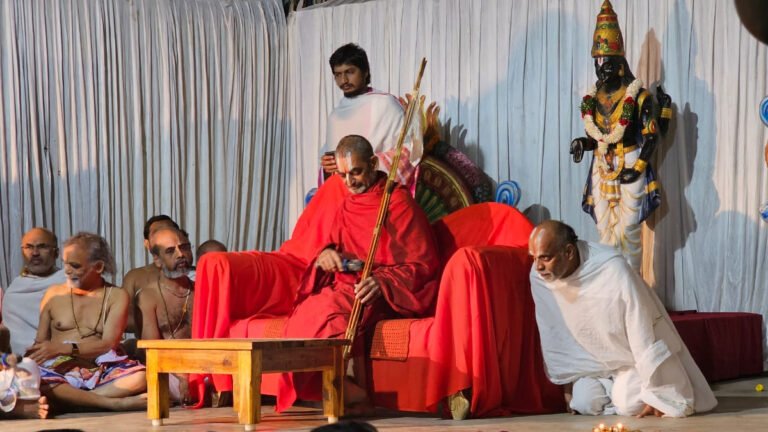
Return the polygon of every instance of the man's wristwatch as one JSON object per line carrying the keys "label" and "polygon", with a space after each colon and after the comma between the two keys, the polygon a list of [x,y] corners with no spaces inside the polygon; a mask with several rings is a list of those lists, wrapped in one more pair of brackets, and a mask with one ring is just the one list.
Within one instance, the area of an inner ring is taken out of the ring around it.
{"label": "man's wristwatch", "polygon": [[70,356],[79,356],[80,353],[78,345],[75,343],[70,343],[72,350]]}

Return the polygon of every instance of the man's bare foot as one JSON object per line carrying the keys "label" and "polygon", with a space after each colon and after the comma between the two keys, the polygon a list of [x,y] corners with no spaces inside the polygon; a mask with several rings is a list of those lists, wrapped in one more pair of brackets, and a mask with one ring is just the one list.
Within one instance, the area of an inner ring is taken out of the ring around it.
{"label": "man's bare foot", "polygon": [[147,393],[142,393],[144,394],[138,395],[119,398],[112,398],[114,402],[112,409],[114,411],[133,411],[146,410],[147,406]]}
{"label": "man's bare foot", "polygon": [[12,417],[23,419],[45,419],[49,418],[49,405],[46,396],[42,396],[37,400],[29,400],[17,399],[16,405],[12,412]]}

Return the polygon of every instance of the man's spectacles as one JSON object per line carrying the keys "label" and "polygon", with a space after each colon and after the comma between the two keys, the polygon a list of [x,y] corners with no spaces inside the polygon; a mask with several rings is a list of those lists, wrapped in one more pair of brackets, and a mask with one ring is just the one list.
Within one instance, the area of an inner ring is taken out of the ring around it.
{"label": "man's spectacles", "polygon": [[43,244],[26,244],[21,246],[22,250],[26,251],[27,252],[37,251],[42,252],[48,252],[55,248],[55,245]]}

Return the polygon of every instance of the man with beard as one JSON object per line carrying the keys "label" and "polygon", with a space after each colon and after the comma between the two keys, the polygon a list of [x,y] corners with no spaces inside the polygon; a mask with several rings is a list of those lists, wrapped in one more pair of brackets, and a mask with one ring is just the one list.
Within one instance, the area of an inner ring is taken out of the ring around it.
{"label": "man with beard", "polygon": [[137,293],[136,300],[141,313],[141,339],[185,339],[190,337],[190,321],[192,305],[194,283],[189,279],[188,274],[192,269],[192,254],[190,242],[181,231],[171,228],[163,228],[155,233],[154,242],[152,253],[157,256],[160,267],[158,274],[154,281],[146,288]]}
{"label": "man with beard", "polygon": [[[156,278],[149,286],[136,293],[135,300],[140,313],[137,317],[137,327],[141,329],[141,339],[186,339],[191,337],[191,323],[194,283],[188,276],[192,268],[192,256],[191,245],[185,234],[175,228],[162,228],[154,233],[152,251],[153,255],[158,257],[160,269]],[[187,395],[187,378],[182,375],[171,375],[170,389],[172,397],[177,401],[182,401]]]}
{"label": "man with beard", "polygon": [[125,291],[103,279],[103,274],[114,274],[116,263],[105,239],[93,233],[78,233],[63,244],[63,261],[67,283],[49,287],[41,303],[40,322],[35,343],[29,349],[26,355],[40,365],[41,381],[49,386],[54,402],[76,407],[87,407],[118,411],[146,409],[146,398],[139,395],[146,391],[146,377],[143,366],[119,353],[119,344],[128,316],[129,298]]}
{"label": "man with beard", "polygon": [[40,303],[48,287],[65,282],[64,272],[55,266],[59,253],[57,237],[53,232],[47,229],[38,227],[30,230],[23,235],[21,245],[24,266],[21,272],[3,292],[2,322],[10,330],[10,339],[11,351],[21,355],[33,342],[38,329]]}
{"label": "man with beard", "polygon": [[[344,96],[328,117],[326,140],[320,165],[328,176],[336,171],[336,162],[332,151],[343,137],[350,135],[360,135],[367,139],[372,146],[379,160],[379,170],[388,172],[392,161],[393,149],[397,142],[404,118],[404,110],[397,98],[390,94],[370,88],[371,78],[369,63],[366,52],[356,44],[350,43],[337,49],[330,58],[329,62],[336,84]],[[411,129],[412,133],[406,139],[398,170],[398,183],[409,186],[413,180],[415,168],[422,158],[423,148],[419,116],[415,116]]]}
{"label": "man with beard", "polygon": [[152,252],[154,232],[164,228],[172,228],[179,229],[179,225],[167,215],[161,214],[149,218],[144,225],[143,233],[145,249],[152,255],[153,262],[141,267],[135,268],[125,274],[122,287],[129,295],[131,302],[129,318],[126,330],[128,332],[140,334],[140,329],[135,326],[135,316],[138,312],[135,297],[138,292],[145,288],[154,284],[160,273],[160,269],[158,259]]}
{"label": "man with beard", "polygon": [[584,415],[621,415],[683,417],[713,409],[717,402],[705,379],[680,337],[660,300],[613,246],[580,241],[571,227],[559,221],[547,220],[534,229],[529,239],[529,253],[533,259],[530,279],[543,355],[548,377],[553,383],[566,386],[566,400],[571,410]]}
{"label": "man with beard", "polygon": [[[433,303],[438,288],[435,278],[439,263],[433,233],[425,214],[404,187],[394,188],[383,225],[371,275],[360,282],[358,272],[349,269],[343,262],[367,257],[387,177],[377,169],[378,160],[366,138],[353,135],[342,138],[335,152],[339,175],[350,194],[342,203],[324,243],[326,245],[307,269],[298,291],[293,310],[285,324],[284,336],[288,338],[344,338],[354,300],[358,299],[364,306],[358,330],[363,334],[372,329],[379,320],[400,317],[413,317],[423,315]],[[319,373],[293,373],[282,375],[276,410],[281,411],[291,406],[296,399],[319,400],[321,387]],[[363,362],[365,337],[361,334],[352,350],[357,359],[354,363],[355,378],[344,382],[345,412],[364,414],[372,408],[366,394]]]}

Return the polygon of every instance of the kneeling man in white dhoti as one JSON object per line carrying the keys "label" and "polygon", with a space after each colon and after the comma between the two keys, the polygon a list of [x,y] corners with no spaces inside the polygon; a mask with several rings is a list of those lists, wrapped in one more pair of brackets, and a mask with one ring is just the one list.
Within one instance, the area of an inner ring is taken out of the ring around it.
{"label": "kneeling man in white dhoti", "polygon": [[529,242],[529,250],[534,262],[530,277],[544,359],[549,380],[557,384],[566,385],[566,399],[571,410],[588,415],[622,415],[682,417],[713,409],[717,402],[705,379],[681,339],[660,300],[614,247],[579,240],[571,227],[559,221],[546,221],[534,229]]}

